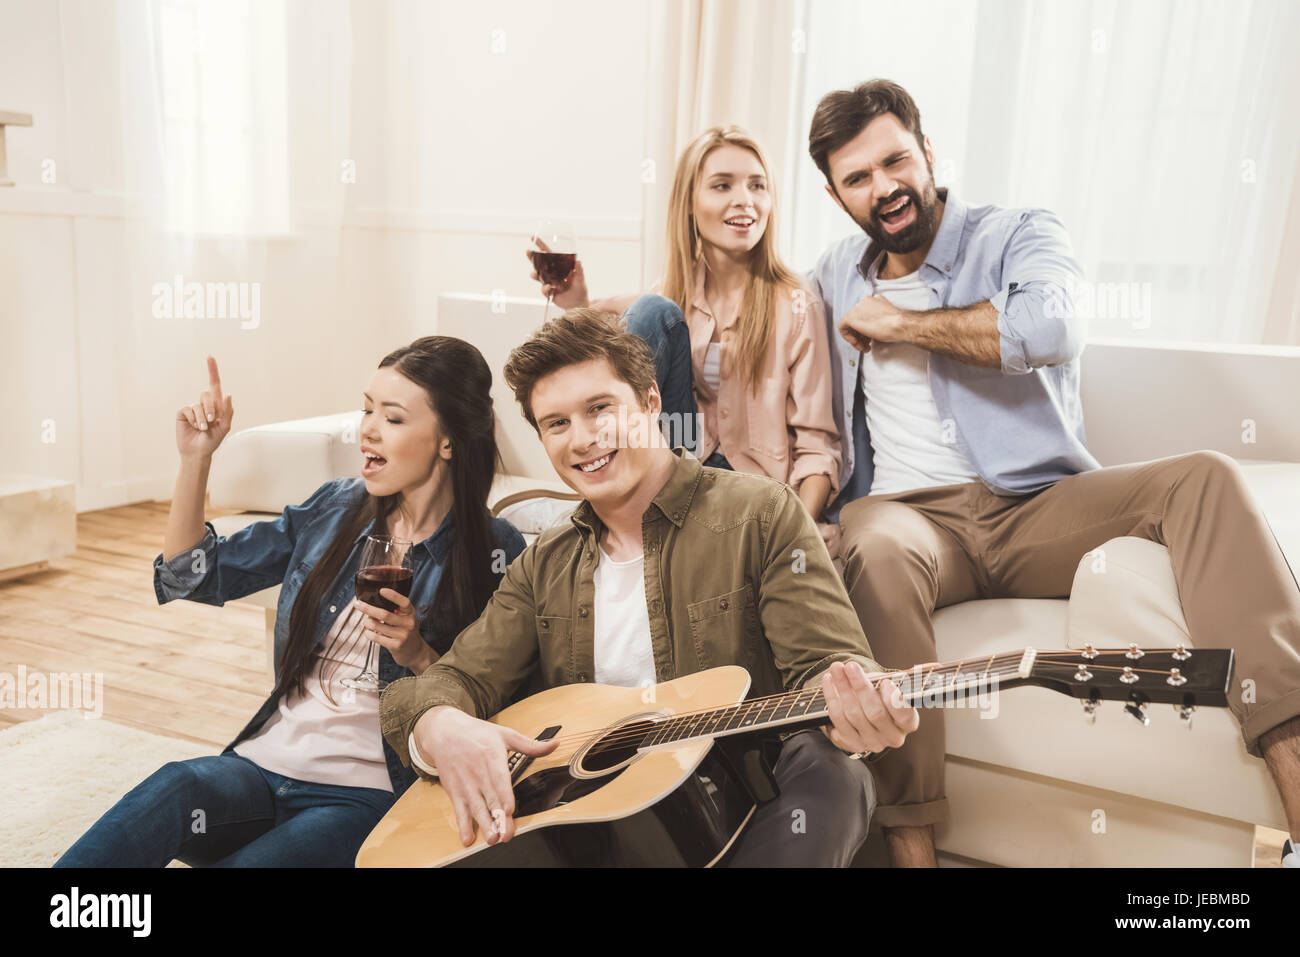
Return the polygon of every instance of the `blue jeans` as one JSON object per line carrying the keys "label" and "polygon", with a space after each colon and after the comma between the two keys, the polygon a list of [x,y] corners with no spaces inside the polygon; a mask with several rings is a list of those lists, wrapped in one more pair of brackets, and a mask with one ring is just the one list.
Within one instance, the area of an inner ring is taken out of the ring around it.
{"label": "blue jeans", "polygon": [[163,867],[175,858],[195,867],[351,867],[364,840],[396,799],[393,793],[377,789],[319,784],[295,780],[269,771],[232,751],[224,754],[168,763],[119,800],[56,862],[55,867]]}
{"label": "blue jeans", "polygon": [[[677,304],[662,296],[647,293],[634,301],[623,316],[625,327],[648,343],[654,357],[656,380],[663,404],[661,426],[672,447],[684,446],[698,456],[698,430],[693,426],[697,421],[698,409],[694,395],[690,336],[684,315]],[[721,452],[715,451],[702,463],[707,466],[732,469]]]}

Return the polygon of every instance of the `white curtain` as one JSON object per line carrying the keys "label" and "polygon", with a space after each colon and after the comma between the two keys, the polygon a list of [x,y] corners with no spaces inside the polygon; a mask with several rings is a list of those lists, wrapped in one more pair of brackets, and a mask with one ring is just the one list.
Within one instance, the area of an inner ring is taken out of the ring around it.
{"label": "white curtain", "polygon": [[[642,232],[643,286],[648,286],[660,277],[665,251],[665,233],[668,202],[677,157],[690,141],[710,126],[734,124],[747,129],[763,149],[778,191],[784,181],[790,156],[788,131],[804,36],[797,30],[800,4],[762,0],[654,0],[650,9],[649,92],[647,107],[644,223]],[[792,212],[787,208],[777,215],[788,221]]]}
{"label": "white curtain", "polygon": [[[347,196],[346,179],[334,163],[324,172],[321,157],[349,155],[351,30],[348,0],[118,0],[112,7],[116,19],[121,121],[120,145],[124,192],[135,200],[137,215],[146,231],[165,234],[175,250],[203,237],[221,237],[227,245],[285,236],[303,225],[332,220],[336,226]],[[91,28],[84,8],[68,20],[73,28]]]}
{"label": "white curtain", "polygon": [[[823,93],[879,76],[894,79],[913,93],[936,151],[936,179],[972,203],[1047,207],[1063,217],[1091,286],[1091,335],[1217,343],[1300,343],[1296,269],[1300,243],[1300,62],[1300,5],[1290,0],[1053,0],[920,0],[905,7],[873,0],[814,0],[807,8],[808,55],[802,59],[802,95],[794,106],[804,143],[815,103]],[[807,268],[826,245],[856,228],[824,194],[824,179],[806,157],[796,168],[790,191],[797,215],[788,249],[795,264]]]}
{"label": "white curtain", "polygon": [[346,0],[59,0],[68,145],[59,155],[59,187],[92,198],[111,211],[102,219],[80,214],[72,220],[74,253],[68,274],[77,291],[78,374],[85,400],[80,411],[80,480],[91,501],[108,505],[164,494],[175,464],[167,416],[183,401],[192,401],[206,385],[204,354],[218,357],[226,389],[236,397],[236,428],[348,408],[336,383],[355,383],[367,342],[397,343],[408,337],[405,325],[377,315],[358,324],[343,225],[350,192],[339,167],[351,149],[351,4]]}

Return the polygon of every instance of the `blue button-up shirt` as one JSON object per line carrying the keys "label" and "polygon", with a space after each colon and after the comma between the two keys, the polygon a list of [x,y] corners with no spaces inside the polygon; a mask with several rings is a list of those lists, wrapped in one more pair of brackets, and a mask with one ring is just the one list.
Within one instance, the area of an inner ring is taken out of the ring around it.
{"label": "blue button-up shirt", "polygon": [[[275,711],[292,606],[307,576],[339,532],[352,509],[366,494],[363,478],[355,477],[326,482],[301,505],[287,506],[275,520],[256,522],[226,537],[219,536],[208,522],[202,542],[164,562],[162,553],[154,561],[154,588],[159,604],[180,598],[217,606],[279,584],[274,643],[276,687],[241,733],[225,748],[225,752],[256,733]],[[441,654],[447,651],[456,636],[456,630],[433,613],[433,603],[454,535],[453,514],[449,513],[434,534],[411,548],[413,582],[410,596],[424,641]],[[337,615],[352,601],[363,542],[374,529],[373,522],[357,537],[349,556],[316,613],[317,643],[325,637]],[[514,526],[504,519],[492,519],[501,572],[524,550],[525,542]],[[384,742],[385,761],[396,796],[401,794],[417,777]],[[413,675],[379,647],[379,676],[386,682]]]}
{"label": "blue button-up shirt", "polygon": [[[1079,384],[1080,363],[1085,331],[1069,296],[1083,278],[1062,223],[1053,213],[1040,209],[1006,209],[994,206],[969,207],[942,188],[945,210],[937,233],[919,273],[931,290],[930,308],[965,307],[988,299],[998,312],[1001,369],[979,367],[931,352],[928,378],[940,420],[953,422],[956,445],[985,485],[998,494],[1026,494],[1048,486],[1065,477],[1101,466],[1086,448]],[[833,246],[820,257],[811,278],[824,303],[829,335],[839,354],[833,365],[835,415],[845,437],[839,496],[832,510],[870,492],[873,460],[858,372],[862,355],[838,333],[837,322],[862,299],[873,295],[882,252],[862,232]]]}

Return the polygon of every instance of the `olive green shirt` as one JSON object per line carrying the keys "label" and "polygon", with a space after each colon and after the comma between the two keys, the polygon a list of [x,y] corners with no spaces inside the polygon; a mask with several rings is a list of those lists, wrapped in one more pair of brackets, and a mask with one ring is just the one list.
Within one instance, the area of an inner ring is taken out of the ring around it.
{"label": "olive green shirt", "polygon": [[[656,678],[660,682],[721,665],[742,665],[751,674],[751,698],[806,685],[835,661],[856,660],[869,672],[880,671],[816,525],[789,486],[761,476],[703,467],[697,459],[679,449],[672,474],[643,516],[644,580]],[[511,564],[481,617],[461,632],[446,655],[420,675],[395,680],[381,695],[380,714],[382,734],[409,767],[408,737],[421,714],[438,705],[450,705],[483,719],[498,713],[522,692],[593,680],[595,672],[594,583],[600,522],[589,502],[581,502],[568,525],[547,530]]]}

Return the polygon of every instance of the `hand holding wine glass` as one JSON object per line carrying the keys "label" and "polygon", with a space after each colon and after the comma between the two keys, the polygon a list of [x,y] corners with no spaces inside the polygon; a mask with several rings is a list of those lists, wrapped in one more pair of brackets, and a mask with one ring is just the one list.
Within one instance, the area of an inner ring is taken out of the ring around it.
{"label": "hand holding wine glass", "polygon": [[354,605],[370,619],[362,630],[362,637],[387,649],[398,665],[417,674],[421,673],[437,660],[438,656],[422,637],[414,606],[407,595],[393,588],[383,586],[378,594],[396,609],[390,610],[372,605],[359,598],[354,599]]}
{"label": "hand holding wine glass", "polygon": [[542,283],[542,292],[547,297],[548,307],[552,300],[565,309],[588,304],[586,285],[581,265],[577,258],[576,241],[572,227],[569,223],[548,220],[539,222],[534,231],[527,254],[534,267],[532,277]]}
{"label": "hand holding wine glass", "polygon": [[[540,275],[533,257],[535,251],[530,248],[525,254],[533,268],[530,278],[541,283],[543,295],[554,302],[558,306],[566,310],[591,305],[582,260],[575,259],[573,268],[567,278],[557,283],[548,282]],[[539,250],[546,251],[539,246]]]}
{"label": "hand holding wine glass", "polygon": [[[355,594],[359,603],[370,607],[384,617],[375,620],[381,622],[390,615],[395,619],[400,607],[381,592],[391,589],[403,598],[408,598],[413,584],[413,573],[410,554],[412,543],[386,535],[369,535],[364,545],[355,582]],[[373,666],[375,642],[369,641],[366,661],[361,673],[354,677],[343,679],[342,685],[355,690],[378,692],[384,685]]]}

